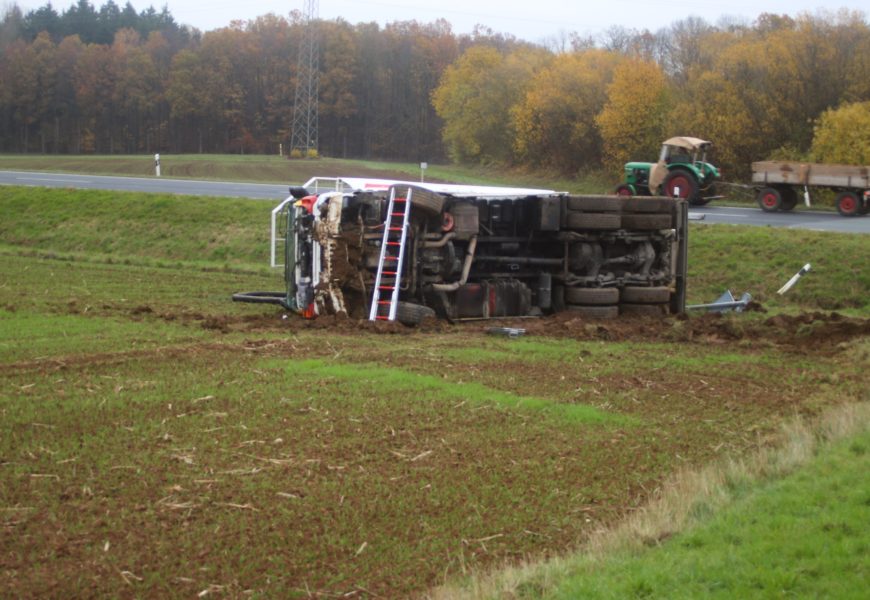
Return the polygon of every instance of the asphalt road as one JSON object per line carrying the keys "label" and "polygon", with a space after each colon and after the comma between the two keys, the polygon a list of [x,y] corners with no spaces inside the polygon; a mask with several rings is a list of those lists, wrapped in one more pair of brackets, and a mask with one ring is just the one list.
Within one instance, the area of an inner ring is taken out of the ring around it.
{"label": "asphalt road", "polygon": [[[129,191],[227,197],[240,197],[273,201],[277,203],[287,197],[290,182],[286,185],[222,182],[160,178],[117,177],[85,175],[6,171],[0,171],[0,185],[36,186]],[[846,218],[832,212],[797,210],[790,213],[766,213],[757,208],[716,206],[715,201],[711,205],[690,209],[690,219],[694,222],[794,228],[834,232],[870,234],[870,216]]]}

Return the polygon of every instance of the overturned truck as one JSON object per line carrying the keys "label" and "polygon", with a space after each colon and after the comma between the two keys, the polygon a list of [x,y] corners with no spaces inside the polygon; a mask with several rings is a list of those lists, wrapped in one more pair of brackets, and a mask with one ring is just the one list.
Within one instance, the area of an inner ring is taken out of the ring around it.
{"label": "overturned truck", "polygon": [[249,292],[234,295],[236,301],[277,303],[308,318],[330,313],[374,320],[396,320],[412,326],[431,316],[454,320],[538,316],[568,310],[586,318],[612,318],[622,314],[660,315],[685,311],[687,240],[687,202],[663,197],[577,196],[550,190],[438,184],[351,178],[316,178],[297,189],[272,211],[272,266],[279,266],[282,253],[286,290],[279,292]]}

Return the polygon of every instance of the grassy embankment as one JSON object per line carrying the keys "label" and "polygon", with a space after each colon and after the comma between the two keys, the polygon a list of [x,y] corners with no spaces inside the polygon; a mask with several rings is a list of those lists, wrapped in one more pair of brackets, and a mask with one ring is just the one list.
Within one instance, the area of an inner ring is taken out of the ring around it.
{"label": "grassy embankment", "polygon": [[[748,335],[734,344],[633,339],[604,343],[591,323],[589,339],[494,339],[475,326],[424,332],[327,322],[328,328],[281,319],[274,307],[232,304],[228,295],[237,290],[281,289],[281,276],[268,272],[267,202],[0,187],[0,520],[0,586],[16,597],[99,595],[187,596],[209,592],[307,596],[312,593],[398,595],[422,591],[451,577],[529,555],[560,553],[643,506],[674,472],[753,451],[797,411],[806,414],[866,396],[867,340],[855,339],[811,356]],[[704,301],[727,287],[754,292],[772,312],[841,307],[866,317],[867,268],[841,259],[862,256],[861,236],[694,226],[690,299]],[[784,298],[772,292],[808,259],[817,269]],[[725,319],[737,331],[764,316],[744,315]],[[772,243],[781,249],[776,255],[756,250]],[[813,324],[798,334],[813,338]]]}

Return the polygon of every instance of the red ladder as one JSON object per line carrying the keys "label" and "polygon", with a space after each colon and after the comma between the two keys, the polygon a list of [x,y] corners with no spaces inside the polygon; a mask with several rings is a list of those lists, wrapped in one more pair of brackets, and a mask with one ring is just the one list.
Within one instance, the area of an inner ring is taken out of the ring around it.
{"label": "red ladder", "polygon": [[[369,321],[382,320],[395,321],[404,255],[408,230],[412,190],[408,188],[406,197],[398,197],[394,186],[391,190],[387,211],[376,278],[373,292]],[[394,217],[400,222],[394,225]]]}

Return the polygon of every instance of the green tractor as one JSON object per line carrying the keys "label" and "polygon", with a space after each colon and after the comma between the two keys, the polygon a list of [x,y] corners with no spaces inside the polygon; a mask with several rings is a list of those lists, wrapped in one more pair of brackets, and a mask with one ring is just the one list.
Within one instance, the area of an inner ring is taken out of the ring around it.
{"label": "green tractor", "polygon": [[625,163],[625,181],[615,189],[616,194],[630,196],[659,195],[685,199],[692,205],[699,206],[704,205],[714,199],[723,197],[714,195],[714,184],[720,177],[720,171],[713,165],[705,161],[707,150],[712,146],[711,142],[691,137],[673,137],[663,143],[658,163],[638,162]]}

